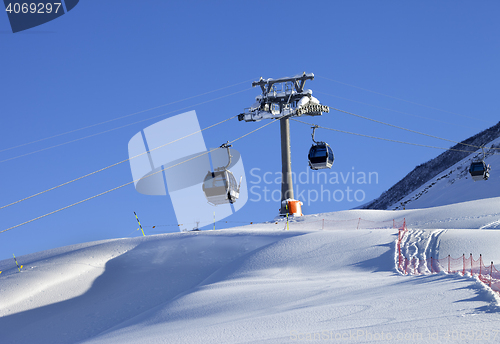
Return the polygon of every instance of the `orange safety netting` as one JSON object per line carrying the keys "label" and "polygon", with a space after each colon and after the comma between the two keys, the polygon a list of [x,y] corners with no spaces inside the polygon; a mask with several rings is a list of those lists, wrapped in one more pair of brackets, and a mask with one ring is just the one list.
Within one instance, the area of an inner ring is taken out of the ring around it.
{"label": "orange safety netting", "polygon": [[448,273],[458,273],[462,275],[468,274],[472,276],[477,276],[479,280],[486,284],[493,290],[500,293],[500,272],[495,267],[492,262],[487,266],[483,264],[482,254],[476,261],[473,257],[471,253],[469,257],[464,256],[457,258],[453,258],[449,256],[440,259],[432,257],[426,259],[410,258],[406,258],[401,251],[401,243],[404,236],[407,232],[406,224],[399,228],[398,235],[397,248],[398,256],[397,267],[400,272],[406,275],[410,274],[414,275],[443,272]]}
{"label": "orange safety netting", "polygon": [[396,221],[395,219],[386,221],[377,221],[367,220],[360,218],[354,218],[356,219],[338,220],[325,219],[321,219],[314,221],[290,221],[289,224],[290,228],[297,229],[312,229],[331,230],[335,230],[380,229],[393,229],[402,227],[405,221]]}

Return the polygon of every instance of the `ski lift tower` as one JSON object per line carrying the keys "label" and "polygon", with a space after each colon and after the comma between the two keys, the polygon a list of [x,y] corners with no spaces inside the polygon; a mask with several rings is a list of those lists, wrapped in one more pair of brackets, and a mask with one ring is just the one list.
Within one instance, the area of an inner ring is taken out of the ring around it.
{"label": "ski lift tower", "polygon": [[324,112],[329,113],[329,107],[320,104],[319,100],[312,96],[312,91],[304,88],[306,80],[314,80],[314,73],[304,73],[301,75],[276,79],[263,79],[262,77],[257,81],[252,82],[252,87],[261,86],[262,94],[256,97],[256,101],[253,105],[238,116],[239,121],[254,122],[264,119],[280,119],[281,144],[282,166],[281,205],[280,215],[284,215],[288,212],[286,208],[287,203],[282,201],[294,198],[291,164],[290,134],[289,125],[289,118],[305,115],[312,116],[319,116]]}

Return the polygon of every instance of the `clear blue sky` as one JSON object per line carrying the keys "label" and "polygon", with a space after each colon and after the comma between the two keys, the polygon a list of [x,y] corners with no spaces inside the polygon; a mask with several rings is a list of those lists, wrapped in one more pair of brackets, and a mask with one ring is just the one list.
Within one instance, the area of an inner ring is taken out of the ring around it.
{"label": "clear blue sky", "polygon": [[[0,112],[2,127],[0,139],[0,207],[128,158],[127,145],[131,137],[144,128],[162,119],[195,109],[202,128],[242,112],[261,91],[251,87],[251,81],[260,78],[277,78],[307,72],[316,74],[316,79],[305,84],[323,104],[400,126],[457,141],[462,140],[498,122],[500,5],[497,1],[313,1],[308,3],[301,1],[107,1],[83,0],[70,12],[50,23],[12,35],[6,13],[0,15]],[[131,185],[74,207],[0,234],[0,259],[80,242],[139,235],[133,212],[137,212],[148,234],[177,231],[175,217],[169,197],[140,195]],[[370,184],[346,183],[322,185],[329,191],[362,190],[363,201],[348,200],[347,193],[342,201],[309,201],[302,207],[306,214],[350,209],[377,197],[418,165],[440,154],[442,150],[405,145],[318,129],[317,138],[331,144],[336,157],[331,173],[375,172],[379,177]],[[130,166],[126,163],[50,192],[1,210],[2,230],[131,181]],[[281,171],[279,124],[275,123],[235,144],[242,156],[249,186],[267,187],[271,190],[280,189],[278,184],[256,184],[257,176]],[[433,146],[450,147],[452,143],[410,133],[333,111],[320,118],[303,117],[305,121],[346,131]],[[216,227],[271,220],[278,214],[278,202],[255,202],[257,195],[250,193],[248,204]],[[307,153],[311,143],[309,126],[291,122],[292,166],[296,174],[307,171]],[[266,123],[239,123],[236,119],[203,133],[208,146],[218,146]],[[174,104],[13,149],[9,148],[117,118],[235,84],[239,85]],[[299,185],[306,190],[320,190],[321,186],[310,182]],[[244,92],[217,99],[238,91]]]}

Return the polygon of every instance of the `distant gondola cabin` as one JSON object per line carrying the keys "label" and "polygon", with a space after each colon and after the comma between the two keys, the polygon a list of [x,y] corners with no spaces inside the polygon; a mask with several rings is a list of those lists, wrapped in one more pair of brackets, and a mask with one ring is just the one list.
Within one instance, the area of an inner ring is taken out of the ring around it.
{"label": "distant gondola cabin", "polygon": [[310,168],[314,170],[330,168],[332,167],[334,160],[334,155],[332,150],[328,144],[320,142],[322,143],[315,144],[310,148],[308,156],[309,164]]}
{"label": "distant gondola cabin", "polygon": [[470,164],[469,172],[471,176],[474,181],[487,180],[489,177],[489,166],[483,161],[477,161],[479,162],[474,162]]}

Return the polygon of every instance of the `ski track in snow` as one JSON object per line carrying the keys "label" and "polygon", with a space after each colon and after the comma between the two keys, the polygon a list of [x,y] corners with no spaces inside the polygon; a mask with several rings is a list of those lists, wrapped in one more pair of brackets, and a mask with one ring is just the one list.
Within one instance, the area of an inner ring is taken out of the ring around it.
{"label": "ski track in snow", "polygon": [[[408,229],[401,242],[401,251],[403,255],[412,262],[407,268],[408,275],[430,275],[433,273],[444,274],[467,280],[472,280],[475,282],[474,287],[481,295],[490,300],[490,306],[492,311],[500,312],[500,296],[485,284],[479,280],[478,276],[472,276],[467,272],[465,276],[458,274],[448,274],[438,263],[431,268],[430,258],[437,259],[442,259],[446,257],[457,258],[462,257],[457,252],[467,251],[464,248],[474,251],[476,261],[481,252],[488,252],[486,256],[499,258],[499,253],[493,254],[486,240],[490,240],[494,237],[500,238],[500,232],[479,232],[471,230],[465,230],[459,229],[455,230],[445,229],[434,230]],[[395,265],[397,269],[398,256],[396,251],[395,256]],[[413,259],[416,259],[419,265],[414,266]],[[476,240],[471,240],[471,238],[476,238]],[[485,241],[480,240],[484,237]]]}
{"label": "ski track in snow", "polygon": [[407,233],[404,236],[401,243],[401,251],[404,256],[411,261],[416,260],[419,265],[417,266],[410,265],[410,274],[424,274],[432,272],[428,261],[431,257],[439,260],[439,255],[440,239],[443,234],[447,232],[447,229],[439,230],[408,229]]}
{"label": "ski track in snow", "polygon": [[486,225],[480,227],[480,229],[500,229],[500,220],[496,220],[498,221],[494,221]]}
{"label": "ski track in snow", "polygon": [[[260,224],[224,230],[168,234],[83,244],[17,258],[24,266],[22,274],[12,267],[12,260],[0,261],[0,267],[10,267],[0,277],[0,344],[49,343],[111,344],[116,343],[282,343],[306,341],[308,335],[320,333],[335,342],[334,336],[355,333],[357,337],[346,342],[373,343],[373,333],[390,333],[394,339],[385,338],[384,343],[402,343],[395,338],[399,334],[422,334],[422,339],[403,340],[406,343],[422,343],[431,333],[440,332],[440,339],[447,331],[467,329],[494,334],[500,317],[500,313],[496,297],[476,279],[441,273],[405,277],[395,270],[395,260],[397,229],[356,229],[357,218],[375,222],[409,219],[411,223],[439,223],[448,218],[474,218],[473,222],[454,220],[452,224],[476,229],[410,228],[404,237],[401,248],[407,257],[425,259],[470,250],[489,259],[497,259],[496,239],[500,240],[500,231],[477,229],[493,223],[487,213],[472,213],[470,204],[438,209],[398,211],[367,211],[357,210],[307,216],[290,222],[290,231],[283,230],[284,222]],[[416,271],[429,273],[429,267],[421,264]],[[323,223],[317,219],[325,219],[325,231],[319,230]],[[474,338],[459,343],[477,343]],[[343,223],[351,227],[342,230]]]}

